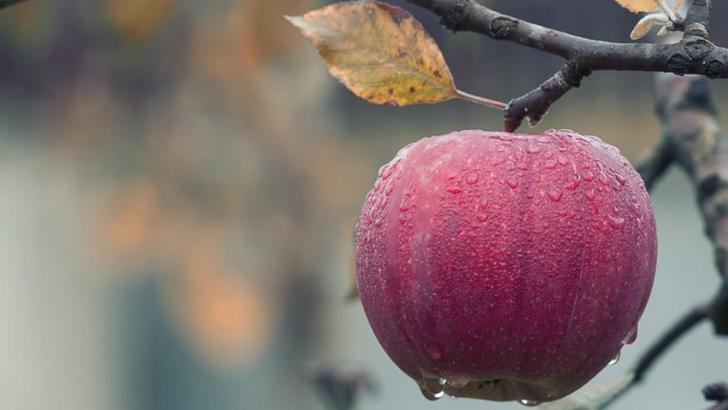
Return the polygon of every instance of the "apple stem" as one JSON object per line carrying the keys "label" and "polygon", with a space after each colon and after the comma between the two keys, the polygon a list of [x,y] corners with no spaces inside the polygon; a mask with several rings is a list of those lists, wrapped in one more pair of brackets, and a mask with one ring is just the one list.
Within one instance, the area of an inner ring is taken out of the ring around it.
{"label": "apple stem", "polygon": [[454,89],[459,98],[463,99],[463,100],[483,105],[503,111],[507,108],[507,104],[503,102],[478,96],[473,94],[468,93],[458,89]]}

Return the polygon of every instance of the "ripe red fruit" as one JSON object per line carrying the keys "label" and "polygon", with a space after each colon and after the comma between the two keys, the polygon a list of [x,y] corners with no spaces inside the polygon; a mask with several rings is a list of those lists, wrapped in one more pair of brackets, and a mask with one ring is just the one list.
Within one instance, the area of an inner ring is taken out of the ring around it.
{"label": "ripe red fruit", "polygon": [[586,137],[567,130],[551,130],[542,134],[520,135],[473,130],[423,139],[401,150],[382,170],[364,205],[356,233],[357,282],[363,305],[376,337],[393,361],[420,385],[427,397],[436,398],[443,394],[531,404],[558,399],[581,387],[620,353],[621,346],[635,339],[637,322],[647,302],[654,276],[656,257],[656,231],[649,197],[638,174],[616,149],[594,137]]}

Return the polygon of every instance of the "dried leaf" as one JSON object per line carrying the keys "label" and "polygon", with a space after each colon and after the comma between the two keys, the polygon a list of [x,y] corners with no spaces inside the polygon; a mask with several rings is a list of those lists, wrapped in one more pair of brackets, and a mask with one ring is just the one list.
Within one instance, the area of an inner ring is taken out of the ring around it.
{"label": "dried leaf", "polygon": [[421,103],[436,103],[458,97],[451,73],[436,43],[411,14],[397,7],[384,3],[372,1],[339,2],[307,13],[302,16],[286,18],[314,43],[319,53],[328,65],[330,73],[337,78],[356,95],[370,102],[380,104],[407,105]]}
{"label": "dried leaf", "polygon": [[630,38],[633,40],[637,40],[642,38],[647,35],[654,25],[661,25],[664,29],[670,22],[666,15],[662,13],[653,13],[645,16],[641,19],[637,23],[630,34]]}
{"label": "dried leaf", "polygon": [[[616,0],[616,2],[625,8],[635,13],[644,12],[648,12],[653,11],[659,8],[658,0]],[[684,0],[675,0],[673,10],[677,10],[682,4]]]}
{"label": "dried leaf", "polygon": [[627,9],[635,13],[652,11],[657,9],[658,5],[656,0],[616,0],[618,4]]}

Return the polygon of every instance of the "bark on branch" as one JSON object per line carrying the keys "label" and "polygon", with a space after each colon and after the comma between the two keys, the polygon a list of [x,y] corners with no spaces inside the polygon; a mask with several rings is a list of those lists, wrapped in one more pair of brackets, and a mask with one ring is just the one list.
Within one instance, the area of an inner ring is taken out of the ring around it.
{"label": "bark on branch", "polygon": [[505,113],[504,128],[509,131],[517,129],[525,118],[536,123],[552,104],[593,71],[604,70],[666,72],[680,75],[698,74],[713,78],[728,78],[728,48],[715,46],[709,39],[711,0],[693,0],[683,23],[685,34],[682,40],[673,44],[643,43],[619,43],[602,41],[581,37],[532,23],[496,12],[471,0],[408,0],[409,2],[430,10],[440,16],[442,25],[454,31],[470,31],[480,33],[498,40],[505,40],[563,57],[568,64],[540,86],[527,94],[511,101]]}

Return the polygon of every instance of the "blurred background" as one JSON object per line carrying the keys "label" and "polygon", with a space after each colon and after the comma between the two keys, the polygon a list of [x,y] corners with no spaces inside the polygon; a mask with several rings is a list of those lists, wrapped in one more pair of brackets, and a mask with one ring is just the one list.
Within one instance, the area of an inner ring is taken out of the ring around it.
{"label": "blurred background", "polygon": [[[401,147],[421,137],[464,128],[500,129],[500,112],[463,102],[404,108],[374,106],[359,100],[332,79],[312,46],[282,16],[299,15],[324,3],[310,0],[30,0],[0,13],[0,409],[171,409],[328,409],[315,390],[327,385],[320,368],[367,373],[377,392],[360,397],[358,409],[507,409],[521,406],[457,399],[426,402],[415,385],[388,360],[372,335],[359,304],[343,302],[352,285],[352,230],[364,198],[379,168]],[[660,250],[657,281],[635,344],[624,349],[621,362],[598,375],[597,382],[612,379],[629,368],[639,352],[682,312],[711,295],[719,282],[689,184],[676,169],[654,191]],[[554,107],[540,128],[567,128],[603,137],[633,161],[660,136],[651,101],[651,75],[640,73],[596,73]],[[438,26],[436,18],[402,2],[392,1],[413,12],[440,44],[460,89],[506,101],[533,88],[562,66],[560,59],[464,32],[455,36]],[[661,362],[642,387],[632,391],[615,409],[704,408],[700,389],[709,382],[728,378],[725,368],[726,344],[714,338],[707,323],[688,336]],[[568,31],[605,40],[625,41],[637,18],[609,0],[491,0],[494,9]],[[720,110],[727,110],[728,82],[714,82]],[[728,44],[728,25],[713,25],[715,43]],[[714,20],[728,12],[728,3],[714,2]]]}

